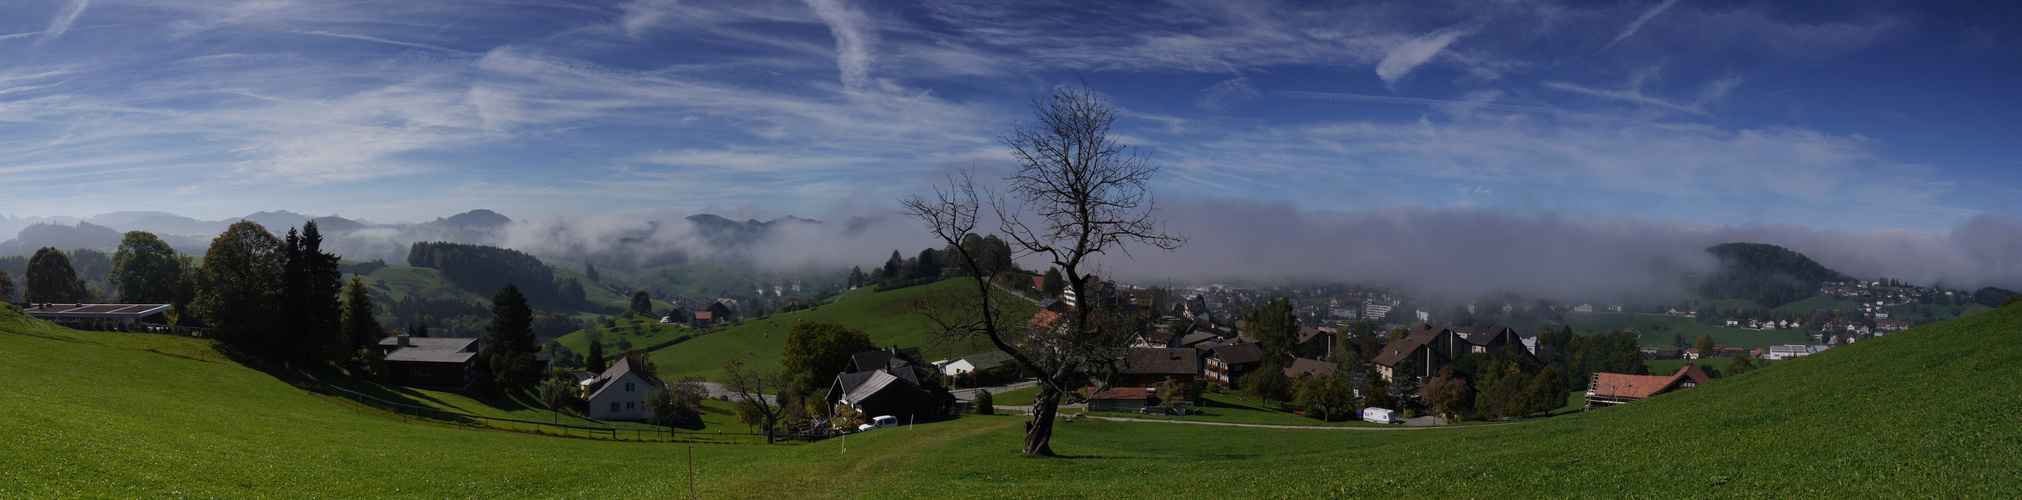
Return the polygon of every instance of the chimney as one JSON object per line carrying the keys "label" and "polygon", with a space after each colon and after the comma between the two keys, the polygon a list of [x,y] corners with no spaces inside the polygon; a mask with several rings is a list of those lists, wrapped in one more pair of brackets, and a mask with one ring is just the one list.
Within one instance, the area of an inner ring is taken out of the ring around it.
{"label": "chimney", "polygon": [[404,332],[397,336],[397,346],[402,347],[406,347],[411,346],[410,335]]}

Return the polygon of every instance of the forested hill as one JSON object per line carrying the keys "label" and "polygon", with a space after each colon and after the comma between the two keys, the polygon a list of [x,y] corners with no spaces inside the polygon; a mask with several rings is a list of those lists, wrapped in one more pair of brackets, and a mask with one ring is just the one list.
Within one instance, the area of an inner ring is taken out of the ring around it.
{"label": "forested hill", "polygon": [[1823,266],[1802,254],[1775,245],[1752,243],[1726,243],[1707,248],[1706,251],[1718,259],[1721,265],[1716,272],[1702,281],[1699,291],[1702,297],[1717,299],[1749,299],[1765,307],[1772,307],[1804,299],[1814,294],[1823,282],[1852,281],[1852,277]]}
{"label": "forested hill", "polygon": [[552,303],[557,296],[557,286],[551,269],[536,257],[516,250],[487,246],[440,242],[413,243],[406,258],[409,265],[436,269],[457,286],[483,296],[491,296],[509,283],[516,285],[529,301],[540,303]]}

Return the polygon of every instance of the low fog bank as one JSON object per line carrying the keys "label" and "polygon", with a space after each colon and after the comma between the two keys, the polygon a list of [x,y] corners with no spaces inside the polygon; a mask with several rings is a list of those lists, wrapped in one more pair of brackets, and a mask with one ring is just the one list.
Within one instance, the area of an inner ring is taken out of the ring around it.
{"label": "low fog bank", "polygon": [[1963,220],[1949,233],[1902,230],[1871,232],[1813,229],[1795,225],[1727,226],[1620,218],[1570,219],[1511,215],[1479,210],[1390,209],[1365,212],[1301,211],[1289,206],[1235,202],[1199,202],[1170,205],[1160,215],[1191,240],[1175,253],[1133,248],[1133,259],[1106,258],[1103,264],[1122,280],[1148,283],[1265,282],[1341,282],[1388,285],[1414,291],[1466,296],[1507,291],[1571,301],[1660,296],[1678,292],[1683,274],[1710,272],[1718,264],[1703,249],[1721,242],[1773,243],[1803,253],[1826,266],[1866,280],[1884,276],[1920,285],[1935,285],[1972,290],[1983,286],[2022,287],[2022,218],[1986,214]]}
{"label": "low fog bank", "polygon": [[641,217],[610,214],[570,215],[517,220],[494,231],[487,244],[516,249],[539,256],[618,267],[639,268],[694,261],[747,261],[764,269],[778,271],[831,270],[842,272],[853,266],[868,268],[884,263],[894,249],[909,256],[936,244],[920,223],[895,213],[851,218],[828,222],[789,217],[767,221],[733,221],[707,216],[694,218],[672,211]]}

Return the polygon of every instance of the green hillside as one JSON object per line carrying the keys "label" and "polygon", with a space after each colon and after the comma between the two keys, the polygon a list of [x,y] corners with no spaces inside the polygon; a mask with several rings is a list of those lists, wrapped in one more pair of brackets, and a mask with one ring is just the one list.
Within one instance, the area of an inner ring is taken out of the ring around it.
{"label": "green hillside", "polygon": [[[715,331],[653,352],[652,359],[662,373],[675,378],[691,375],[717,379],[725,362],[736,357],[761,367],[777,367],[789,331],[795,323],[803,321],[836,323],[866,331],[874,343],[881,346],[920,347],[930,361],[974,353],[990,348],[986,341],[949,344],[930,339],[927,321],[913,311],[914,302],[933,293],[955,289],[969,282],[951,279],[934,284],[876,293],[853,292],[842,296],[840,300],[814,309],[778,314],[719,327]],[[1012,317],[1028,318],[1033,310],[1029,302],[1015,299],[1012,303],[1017,308]]]}
{"label": "green hillside", "polygon": [[1593,313],[1589,314],[1566,314],[1563,318],[1576,332],[1585,335],[1605,333],[1631,327],[1642,334],[1641,346],[1650,347],[1672,346],[1675,335],[1682,335],[1688,343],[1695,341],[1700,335],[1711,335],[1716,343],[1735,347],[1756,348],[1787,344],[1801,344],[1810,342],[1804,332],[1795,330],[1777,330],[1761,331],[1704,325],[1691,318],[1644,314],[1618,313]]}
{"label": "green hillside", "polygon": [[[1186,497],[1396,497],[1423,498],[1541,497],[1945,497],[2012,498],[2022,495],[2022,470],[2014,453],[2022,438],[2014,407],[2022,398],[2022,307],[2011,307],[1866,341],[1626,406],[1509,425],[1404,431],[1277,429],[1102,421],[1063,422],[1054,443],[1060,460],[1018,456],[1021,417],[980,417],[888,430],[801,446],[698,445],[693,448],[700,497],[1077,497],[1116,494]],[[302,390],[211,353],[203,341],[149,335],[74,332],[27,320],[8,308],[0,311],[0,378],[10,385],[0,396],[0,497],[496,497],[685,496],[688,445],[607,442],[474,430],[401,420]]]}

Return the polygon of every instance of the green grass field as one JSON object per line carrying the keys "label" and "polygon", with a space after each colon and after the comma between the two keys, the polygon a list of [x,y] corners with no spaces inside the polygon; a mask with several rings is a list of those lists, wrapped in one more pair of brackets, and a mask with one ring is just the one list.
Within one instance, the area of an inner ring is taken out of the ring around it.
{"label": "green grass field", "polygon": [[[970,354],[989,349],[987,342],[948,343],[930,337],[926,320],[912,309],[915,301],[936,292],[954,290],[968,282],[951,279],[934,284],[876,293],[865,293],[862,289],[843,296],[843,301],[813,309],[744,320],[734,325],[718,327],[715,331],[654,352],[651,358],[663,375],[674,378],[692,375],[719,380],[725,361],[736,357],[761,368],[776,370],[791,326],[801,321],[834,323],[866,331],[875,345],[882,346],[920,347],[929,361]],[[1033,310],[1029,302],[1012,301],[1020,329]]]}
{"label": "green grass field", "polygon": [[367,285],[397,302],[408,297],[422,297],[438,299],[451,298],[467,302],[476,302],[489,308],[491,295],[483,295],[464,290],[451,283],[435,269],[405,266],[385,266],[368,275],[347,275],[343,278],[347,281],[353,276],[360,276]]}
{"label": "green grass field", "polygon": [[1625,328],[1633,328],[1642,334],[1641,345],[1647,347],[1672,346],[1675,335],[1682,335],[1689,345],[1703,334],[1711,335],[1716,343],[1749,349],[1788,344],[1801,344],[1810,342],[1802,331],[1794,330],[1761,331],[1703,325],[1690,318],[1654,315],[1621,313],[1595,313],[1591,314],[1568,314],[1563,317],[1576,332],[1585,335],[1615,331]]}
{"label": "green grass field", "polygon": [[1805,299],[1776,307],[1775,310],[1794,313],[1805,313],[1822,310],[1835,310],[1850,311],[1859,309],[1861,301],[1853,298],[1835,298],[1822,295],[1815,295]]}
{"label": "green grass field", "polygon": [[[1190,498],[1259,497],[1948,497],[2013,498],[2022,495],[2022,472],[2014,452],[2022,438],[2014,409],[2022,393],[2022,306],[2009,308],[1866,341],[1630,405],[1510,425],[1399,431],[1237,428],[1156,423],[1085,421],[1060,424],[1053,444],[1063,458],[1032,458],[1017,454],[1022,417],[971,417],[795,446],[694,445],[697,496],[778,498],[1073,497],[1152,494]],[[0,378],[11,385],[0,397],[0,497],[498,497],[687,496],[687,445],[597,441],[469,429],[400,419],[306,391],[218,356],[203,341],[150,335],[77,332],[55,328],[0,305]]]}
{"label": "green grass field", "polygon": [[[1650,366],[1652,374],[1661,375],[1669,375],[1674,374],[1690,362],[1695,362],[1703,368],[1725,369],[1732,362],[1730,358],[1713,358],[1715,359],[1693,360],[1680,359],[1647,361],[1646,363]],[[1752,359],[1749,361],[1760,368],[1782,362],[1768,359]]]}

